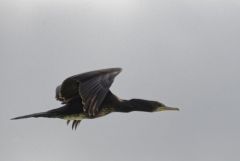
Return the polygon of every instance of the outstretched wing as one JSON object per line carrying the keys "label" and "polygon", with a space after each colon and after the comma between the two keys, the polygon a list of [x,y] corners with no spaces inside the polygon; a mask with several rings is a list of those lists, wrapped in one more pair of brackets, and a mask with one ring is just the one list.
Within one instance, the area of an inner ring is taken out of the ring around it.
{"label": "outstretched wing", "polygon": [[108,69],[105,69],[94,71],[89,72],[77,75],[75,75],[66,79],[62,84],[62,85],[57,87],[56,92],[56,98],[64,103],[66,103],[70,100],[76,97],[81,97],[83,105],[84,111],[86,111],[89,115],[90,116],[95,116],[96,114],[99,110],[99,108],[108,92],[110,87],[113,82],[115,77],[121,72],[121,68],[112,68]]}

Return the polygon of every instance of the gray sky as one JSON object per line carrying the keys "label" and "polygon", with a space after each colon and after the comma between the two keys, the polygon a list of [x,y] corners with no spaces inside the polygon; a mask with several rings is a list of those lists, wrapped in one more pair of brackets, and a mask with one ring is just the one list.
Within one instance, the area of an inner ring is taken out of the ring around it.
{"label": "gray sky", "polygon": [[[0,72],[1,76],[0,91],[0,125],[1,129],[0,146],[0,160],[15,161],[109,161],[214,161],[239,161],[240,137],[239,116],[240,48],[240,0],[108,0],[0,0]],[[151,113],[135,112],[127,114],[116,113],[94,120],[86,120],[82,122],[76,132],[67,127],[65,121],[57,119],[31,119],[12,121],[8,120],[15,116],[48,110],[61,105],[54,99],[55,87],[65,78],[74,74],[107,67],[123,67],[123,72],[116,78],[111,90],[121,98],[141,98],[160,101],[170,106],[176,106],[181,108],[181,112],[167,112]]]}

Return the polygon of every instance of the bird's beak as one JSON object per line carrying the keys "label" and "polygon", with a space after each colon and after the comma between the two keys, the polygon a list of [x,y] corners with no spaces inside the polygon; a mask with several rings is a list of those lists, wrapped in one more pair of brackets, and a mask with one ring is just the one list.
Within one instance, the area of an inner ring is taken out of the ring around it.
{"label": "bird's beak", "polygon": [[162,107],[161,106],[160,111],[165,111],[169,110],[174,111],[179,111],[181,109],[173,107],[169,107],[165,106],[166,107]]}

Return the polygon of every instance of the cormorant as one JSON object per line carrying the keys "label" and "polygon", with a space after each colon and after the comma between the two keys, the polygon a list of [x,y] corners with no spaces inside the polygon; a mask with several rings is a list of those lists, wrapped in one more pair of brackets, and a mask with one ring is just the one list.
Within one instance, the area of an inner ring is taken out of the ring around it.
{"label": "cormorant", "polygon": [[84,119],[91,119],[99,117],[104,116],[112,112],[125,112],[138,111],[151,112],[169,110],[180,110],[177,108],[169,107],[159,102],[140,99],[122,100],[113,94],[109,89],[114,80],[115,77],[121,72],[121,68],[108,68],[110,69],[105,69],[88,72],[72,76],[64,80],[63,83],[56,88],[56,99],[62,102],[63,106],[59,108],[43,112],[12,118],[13,120],[34,117],[58,118],[67,120],[68,125],[72,120],[72,129],[76,129],[80,122]]}

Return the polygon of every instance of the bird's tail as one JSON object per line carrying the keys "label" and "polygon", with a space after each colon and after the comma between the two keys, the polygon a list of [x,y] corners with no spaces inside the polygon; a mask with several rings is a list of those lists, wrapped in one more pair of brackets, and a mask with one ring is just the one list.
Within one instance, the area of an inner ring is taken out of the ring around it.
{"label": "bird's tail", "polygon": [[55,118],[56,118],[56,115],[53,113],[49,111],[45,112],[43,112],[31,114],[17,117],[11,119],[11,120],[22,119],[28,118],[35,117],[35,118],[40,117]]}

